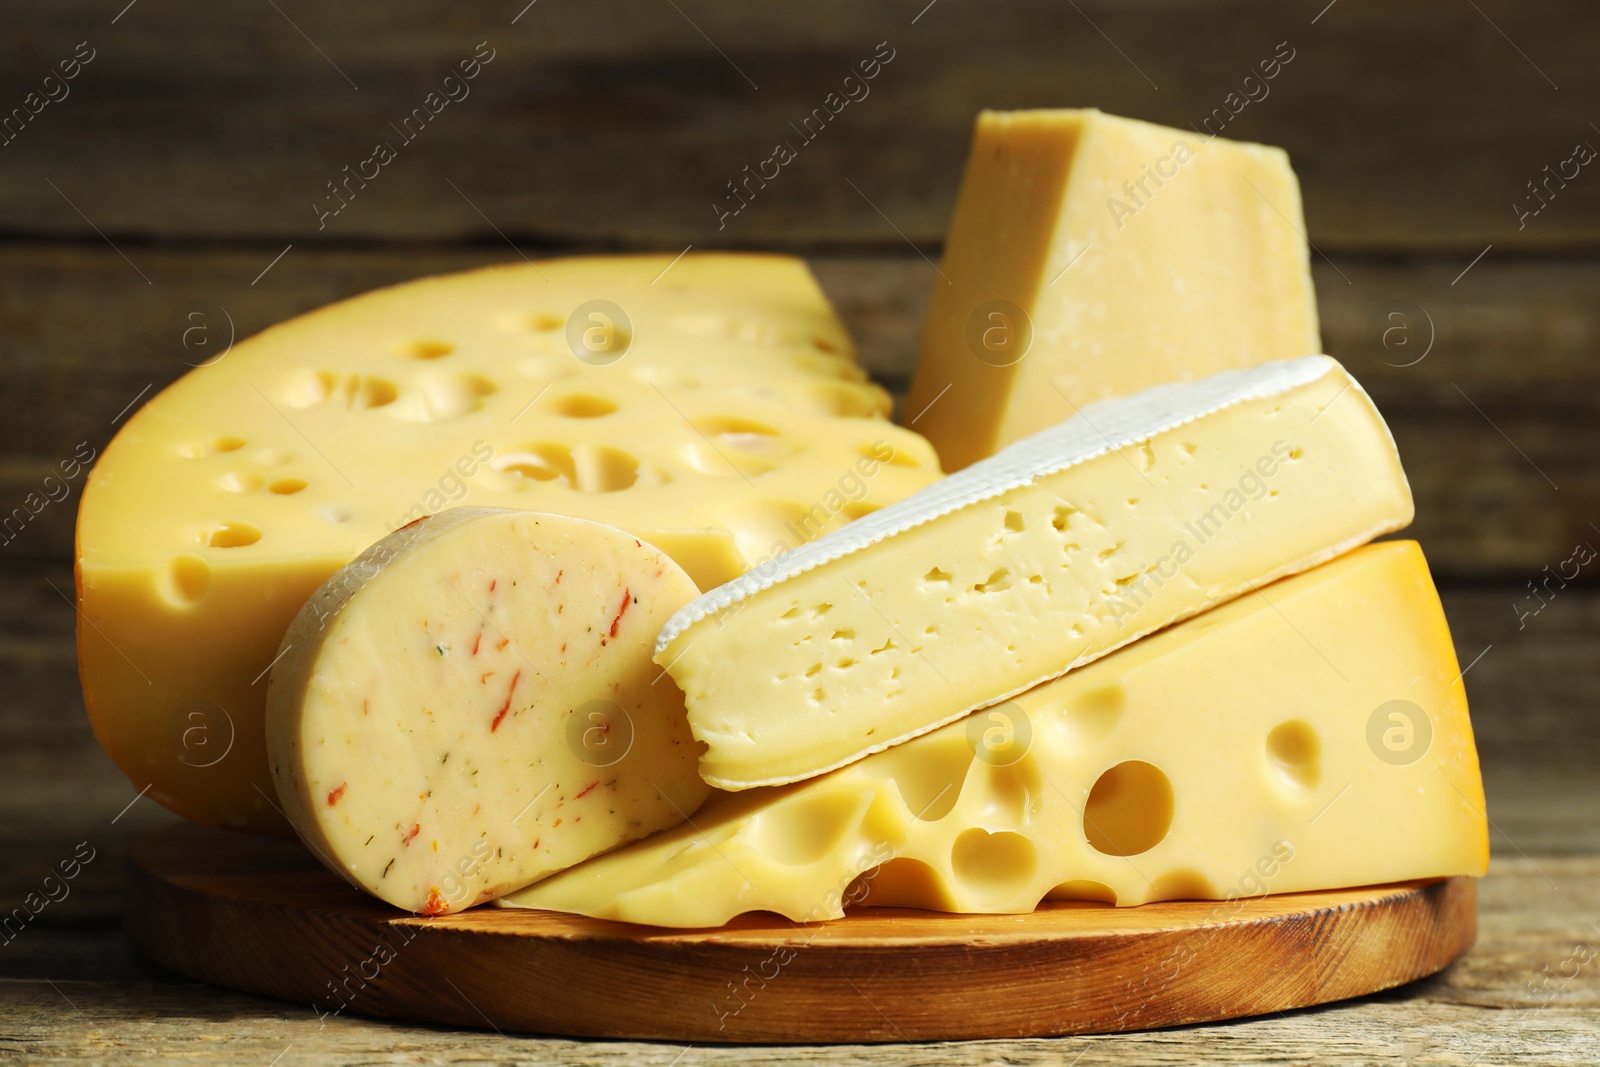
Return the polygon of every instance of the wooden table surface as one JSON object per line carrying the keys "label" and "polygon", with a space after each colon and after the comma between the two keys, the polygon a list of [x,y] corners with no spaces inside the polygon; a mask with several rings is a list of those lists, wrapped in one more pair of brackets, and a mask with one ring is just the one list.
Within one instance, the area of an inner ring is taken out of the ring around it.
{"label": "wooden table surface", "polygon": [[[571,1041],[379,1023],[202,987],[139,959],[120,932],[122,869],[130,841],[169,820],[94,747],[76,683],[71,602],[72,525],[80,483],[0,537],[0,918],[46,887],[45,874],[76,855],[82,869],[14,938],[0,934],[0,1060],[24,1063],[683,1063],[1430,1063],[1600,1063],[1600,597],[1591,564],[1569,581],[1551,577],[1583,542],[1600,546],[1600,173],[1551,179],[1581,144],[1600,146],[1599,12],[1577,0],[1518,6],[1509,0],[1116,2],[853,0],[751,5],[732,0],[485,0],[317,6],[301,0],[223,6],[152,0],[10,5],[0,17],[0,512],[9,515],[80,442],[102,449],[129,409],[196,361],[178,340],[198,309],[219,342],[337,298],[424,273],[581,250],[755,248],[808,255],[881,382],[904,389],[974,113],[981,107],[1090,106],[1187,128],[1222,114],[1226,135],[1287,146],[1303,183],[1326,348],[1360,377],[1390,420],[1416,492],[1418,536],[1439,579],[1472,702],[1494,830],[1478,947],[1440,976],[1360,1001],[1230,1024],[1096,1038],[833,1048],[726,1048]],[[894,51],[864,99],[849,105],[747,209],[719,230],[712,203],[884,41]],[[319,220],[314,204],[465,57],[491,54],[465,98],[450,104],[338,215]],[[1282,45],[1294,55],[1268,83],[1244,79]],[[77,57],[71,81],[43,80]]]}

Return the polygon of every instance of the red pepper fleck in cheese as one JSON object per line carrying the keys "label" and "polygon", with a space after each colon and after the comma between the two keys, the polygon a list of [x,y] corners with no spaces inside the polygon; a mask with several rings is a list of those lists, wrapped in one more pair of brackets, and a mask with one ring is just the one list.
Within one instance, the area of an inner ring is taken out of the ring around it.
{"label": "red pepper fleck in cheese", "polygon": [[650,661],[660,624],[698,592],[687,574],[652,546],[610,526],[577,518],[485,508],[449,510],[388,536],[334,575],[305,605],[290,628],[267,686],[266,741],[279,803],[304,841],[330,868],[395,906],[428,915],[459,911],[687,817],[708,794],[695,769],[700,747],[689,734],[681,693]]}
{"label": "red pepper fleck in cheese", "polygon": [[660,549],[705,589],[925,485],[940,476],[933,450],[919,435],[888,423],[889,394],[866,380],[848,337],[802,260],[784,256],[692,252],[544,260],[428,278],[362,295],[274,326],[188,373],[127,419],[92,471],[78,516],[78,649],[85,700],[98,740],[141,792],[187,818],[212,825],[284,835],[290,829],[273,806],[262,728],[265,676],[289,621],[318,586],[370,544],[421,516],[468,503],[571,515],[611,524]]}

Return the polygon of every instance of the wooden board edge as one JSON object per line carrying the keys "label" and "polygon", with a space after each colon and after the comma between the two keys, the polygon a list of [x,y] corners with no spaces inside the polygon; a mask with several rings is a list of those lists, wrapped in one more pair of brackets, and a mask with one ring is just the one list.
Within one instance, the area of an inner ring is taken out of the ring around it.
{"label": "wooden board edge", "polygon": [[1196,903],[1194,922],[1152,931],[1019,943],[1012,941],[914,948],[818,940],[770,944],[536,937],[446,926],[245,894],[215,894],[170,879],[144,865],[138,848],[130,855],[125,928],[134,948],[160,964],[207,983],[302,1004],[318,1015],[349,1012],[414,1022],[581,1037],[727,1043],[885,1042],[1056,1036],[1176,1026],[1289,1010],[1382,991],[1438,972],[1471,947],[1476,938],[1476,882],[1464,875],[1281,918],[1215,922],[1216,902]]}

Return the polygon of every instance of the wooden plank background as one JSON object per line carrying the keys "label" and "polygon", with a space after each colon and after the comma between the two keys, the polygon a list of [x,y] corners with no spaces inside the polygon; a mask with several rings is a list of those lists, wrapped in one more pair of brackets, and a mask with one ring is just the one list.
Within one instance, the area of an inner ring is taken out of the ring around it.
{"label": "wooden plank background", "polygon": [[[1363,381],[1391,422],[1418,497],[1417,535],[1440,580],[1473,704],[1495,829],[1483,948],[1440,979],[1348,1009],[1094,1044],[1107,1061],[1192,1060],[1195,1040],[1235,1062],[1419,1060],[1488,1063],[1598,1051],[1596,963],[1546,997],[1528,992],[1581,944],[1598,945],[1596,764],[1600,757],[1600,587],[1587,572],[1519,625],[1528,589],[1583,541],[1600,544],[1600,176],[1589,168],[1530,193],[1581,144],[1600,146],[1599,11],[1573,0],[1519,6],[1505,0],[1081,1],[849,0],[751,5],[730,0],[527,0],[324,5],[288,0],[222,6],[164,0],[73,0],[0,12],[0,511],[18,504],[82,440],[102,448],[129,407],[184,371],[174,325],[186,309],[224,307],[241,337],[288,316],[393,280],[511,259],[596,250],[773,249],[808,255],[879,379],[898,392],[906,382],[973,118],[979,107],[1090,106],[1186,128],[1199,125],[1281,46],[1294,56],[1223,132],[1286,147],[1302,180],[1326,347]],[[494,1055],[478,1037],[345,1020],[319,1029],[308,1012],[201,990],[134,959],[117,934],[121,858],[130,836],[164,817],[135,793],[92,744],[75,680],[70,591],[75,490],[0,548],[0,851],[0,911],[15,906],[80,839],[101,849],[72,895],[0,952],[0,1058],[126,1062],[164,1055],[265,1064],[289,1043],[306,1059],[383,1055],[408,1042],[409,1057]],[[894,51],[865,98],[850,105],[722,230],[712,207],[744,166],[759,160],[883,41]],[[475,79],[340,211],[320,224],[314,203],[417,105],[472,55],[492,56]],[[958,1062],[970,1054],[1032,1062],[1077,1055],[1083,1044],[1026,1042],[958,1049],[848,1051],[850,1062]],[[527,1042],[516,1056],[671,1063],[678,1049]],[[1411,348],[1383,346],[1381,311],[1408,301]],[[139,1026],[168,1013],[186,1017],[141,1043]],[[44,81],[73,56],[92,56],[69,82]],[[32,115],[29,92],[58,97]]]}

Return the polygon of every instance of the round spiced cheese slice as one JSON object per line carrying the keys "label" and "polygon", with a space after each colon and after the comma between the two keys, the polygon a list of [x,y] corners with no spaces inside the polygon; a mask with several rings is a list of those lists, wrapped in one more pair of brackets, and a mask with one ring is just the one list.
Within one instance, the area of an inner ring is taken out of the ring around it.
{"label": "round spiced cheese slice", "polygon": [[494,898],[593,855],[686,819],[708,794],[695,769],[700,748],[687,727],[682,692],[650,659],[656,635],[667,618],[698,594],[693,580],[659,549],[615,527],[579,518],[491,508],[457,508],[417,521],[385,537],[329,578],[293,620],[268,683],[266,730],[272,776],[284,812],[310,849],[353,884],[396,906],[425,916],[453,912]]}

